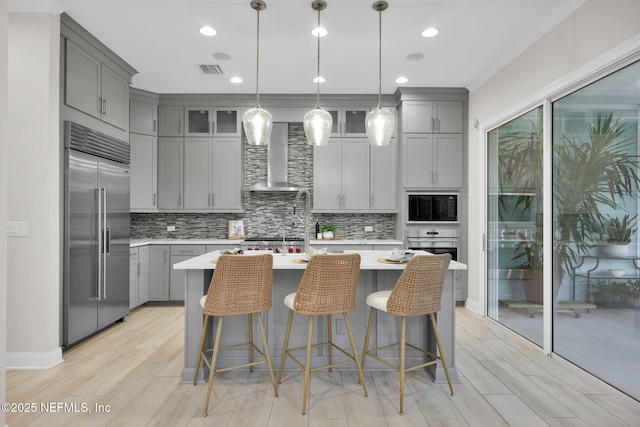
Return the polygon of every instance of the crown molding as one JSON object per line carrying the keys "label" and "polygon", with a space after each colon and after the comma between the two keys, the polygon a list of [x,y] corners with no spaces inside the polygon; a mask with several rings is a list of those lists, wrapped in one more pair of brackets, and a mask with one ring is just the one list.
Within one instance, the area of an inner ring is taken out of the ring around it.
{"label": "crown molding", "polygon": [[9,13],[48,13],[54,15],[60,15],[66,10],[66,6],[59,0],[10,0],[9,5]]}

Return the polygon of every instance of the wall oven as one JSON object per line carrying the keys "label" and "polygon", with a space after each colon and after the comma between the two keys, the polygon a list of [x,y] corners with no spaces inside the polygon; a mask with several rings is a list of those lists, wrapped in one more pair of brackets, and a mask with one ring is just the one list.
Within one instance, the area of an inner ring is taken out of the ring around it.
{"label": "wall oven", "polygon": [[407,193],[407,201],[408,223],[445,222],[456,223],[459,221],[458,214],[458,204],[459,194],[455,193]]}
{"label": "wall oven", "polygon": [[407,229],[406,245],[408,249],[417,250],[423,250],[435,254],[449,253],[454,261],[458,261],[459,231],[456,229],[446,229],[429,228],[425,229]]}

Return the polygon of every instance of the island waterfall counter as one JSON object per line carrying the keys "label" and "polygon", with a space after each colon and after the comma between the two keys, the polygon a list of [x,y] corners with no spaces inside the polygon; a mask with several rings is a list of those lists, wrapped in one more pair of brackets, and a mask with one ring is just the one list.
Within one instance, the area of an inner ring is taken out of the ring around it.
{"label": "island waterfall counter", "polygon": [[[203,311],[199,302],[208,289],[219,251],[215,251],[175,264],[172,268],[186,270],[185,297],[184,365],[181,383],[192,383],[203,322]],[[282,303],[287,294],[297,291],[306,264],[300,262],[300,256],[273,254],[273,306],[263,317],[274,369],[278,369],[282,353],[289,309]],[[356,298],[357,308],[349,316],[360,358],[365,337],[369,308],[364,302],[368,294],[381,290],[392,289],[404,268],[404,264],[383,263],[378,260],[390,256],[390,251],[372,251],[358,251],[361,255],[361,269]],[[466,270],[466,265],[452,260],[445,281],[442,298],[442,309],[436,316],[442,343],[452,379],[457,380],[455,353],[455,327],[454,270]],[[370,348],[399,341],[399,318],[378,312],[372,334]],[[426,315],[407,319],[407,341],[435,353],[436,343]],[[225,345],[246,342],[247,333],[247,315],[225,317],[221,344]],[[300,316],[294,316],[289,347],[306,346],[306,321]],[[248,352],[245,346],[219,353],[217,366],[229,366],[238,364],[238,360],[248,359]],[[333,342],[346,349],[351,349],[341,314],[332,316]],[[326,316],[315,317],[314,330],[316,342],[326,342],[327,330]],[[313,347],[312,367],[326,362],[326,347]],[[441,364],[429,367],[431,374],[437,382],[447,382]],[[407,366],[423,360],[423,354],[407,350]],[[370,357],[366,364],[366,369],[390,369]],[[380,355],[393,360],[399,352],[394,349],[380,351]],[[206,348],[211,348],[212,338],[216,328],[209,325]],[[253,335],[260,347],[260,337],[255,320]],[[288,358],[285,369],[297,366]],[[203,381],[205,373],[201,368],[198,381]],[[342,360],[338,352],[334,352],[334,360]],[[257,365],[255,369],[266,369],[266,365]],[[355,369],[355,365],[348,365],[344,368]]]}

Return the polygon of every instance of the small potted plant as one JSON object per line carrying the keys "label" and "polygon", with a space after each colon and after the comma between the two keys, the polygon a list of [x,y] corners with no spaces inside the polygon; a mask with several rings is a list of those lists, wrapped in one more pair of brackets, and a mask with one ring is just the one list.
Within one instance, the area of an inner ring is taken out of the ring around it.
{"label": "small potted plant", "polygon": [[598,232],[592,233],[592,237],[600,251],[600,255],[618,258],[622,258],[628,256],[628,246],[631,242],[631,237],[636,231],[637,216],[631,217],[627,213],[621,218],[605,218],[599,217],[600,226]]}
{"label": "small potted plant", "polygon": [[326,223],[321,226],[321,231],[324,239],[330,239],[334,237],[335,227],[330,223]]}
{"label": "small potted plant", "polygon": [[628,279],[626,283],[625,282],[626,287],[626,291],[624,297],[624,302],[629,305],[635,307],[640,307],[640,279]]}

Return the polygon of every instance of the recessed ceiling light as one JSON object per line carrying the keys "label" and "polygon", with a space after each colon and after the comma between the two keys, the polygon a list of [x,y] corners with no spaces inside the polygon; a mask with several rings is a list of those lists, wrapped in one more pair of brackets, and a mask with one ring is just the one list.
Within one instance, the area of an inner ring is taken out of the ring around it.
{"label": "recessed ceiling light", "polygon": [[399,76],[395,81],[396,83],[401,84],[408,82],[408,78],[407,78],[403,76]]}
{"label": "recessed ceiling light", "polygon": [[439,32],[439,30],[435,28],[431,27],[426,29],[420,34],[424,37],[427,38],[436,36]]}
{"label": "recessed ceiling light", "polygon": [[218,60],[225,61],[231,59],[231,57],[229,54],[221,52],[217,52],[212,55],[213,57],[214,58]]}
{"label": "recessed ceiling light", "polygon": [[424,58],[424,54],[420,53],[415,53],[407,55],[406,59],[410,61],[418,61],[423,59]]}
{"label": "recessed ceiling light", "polygon": [[326,80],[322,77],[320,76],[313,79],[314,84],[315,83],[324,83],[325,81]]}
{"label": "recessed ceiling light", "polygon": [[199,27],[199,32],[203,35],[211,37],[211,36],[215,36],[217,34],[216,30],[209,26],[204,26],[200,28]]}
{"label": "recessed ceiling light", "polygon": [[242,83],[243,81],[243,79],[239,77],[235,76],[230,79],[230,82],[235,83]]}
{"label": "recessed ceiling light", "polygon": [[327,35],[328,33],[328,32],[325,28],[321,27],[317,27],[313,29],[312,28],[311,34],[314,36],[318,37],[323,37]]}

